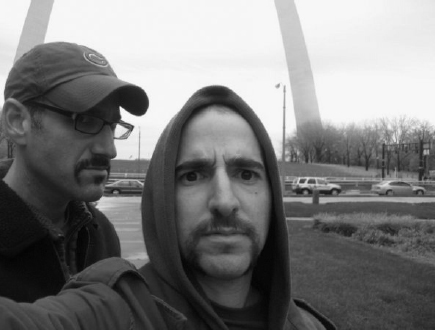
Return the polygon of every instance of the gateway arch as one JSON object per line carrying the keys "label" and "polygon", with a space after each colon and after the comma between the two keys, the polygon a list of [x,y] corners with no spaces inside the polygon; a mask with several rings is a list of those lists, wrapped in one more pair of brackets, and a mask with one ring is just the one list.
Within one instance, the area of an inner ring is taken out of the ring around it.
{"label": "gateway arch", "polygon": [[54,0],[31,0],[31,1],[21,35],[14,60],[14,62],[22,56],[22,55],[35,46],[44,42],[49,22],[50,16],[52,9]]}
{"label": "gateway arch", "polygon": [[301,25],[294,1],[295,0],[275,0],[275,5],[278,17],[285,53],[292,94],[297,130],[308,124],[316,127],[321,126],[321,119],[315,89],[314,81],[307,49]]}
{"label": "gateway arch", "polygon": [[[285,53],[292,94],[296,123],[298,129],[308,123],[315,125],[321,125],[321,121],[312,71],[301,25],[294,1],[295,0],[275,0],[275,4],[281,32]],[[44,42],[45,37],[54,0],[31,0],[31,2],[16,53],[15,60],[19,58],[22,54],[37,44]]]}

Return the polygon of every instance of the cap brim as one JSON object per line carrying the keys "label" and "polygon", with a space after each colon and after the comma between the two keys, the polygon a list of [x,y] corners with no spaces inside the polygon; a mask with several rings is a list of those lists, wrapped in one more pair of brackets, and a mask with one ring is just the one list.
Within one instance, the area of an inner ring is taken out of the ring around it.
{"label": "cap brim", "polygon": [[57,86],[44,95],[48,100],[64,109],[79,113],[91,109],[111,94],[115,92],[119,95],[119,105],[131,114],[139,116],[145,114],[149,105],[149,100],[144,90],[138,86],[126,82],[112,76],[100,75],[89,75],[80,77]]}

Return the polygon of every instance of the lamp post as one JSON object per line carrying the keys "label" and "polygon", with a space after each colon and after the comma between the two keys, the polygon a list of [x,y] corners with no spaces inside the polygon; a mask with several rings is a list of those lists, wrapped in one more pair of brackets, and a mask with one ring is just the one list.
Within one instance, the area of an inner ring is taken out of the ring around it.
{"label": "lamp post", "polygon": [[[283,126],[282,147],[282,153],[281,170],[282,188],[282,192],[284,196],[285,194],[285,177],[286,179],[285,170],[285,140],[286,120],[286,86],[287,85],[283,84]],[[278,83],[275,87],[280,89],[281,84],[282,83]]]}
{"label": "lamp post", "polygon": [[139,132],[138,143],[139,141],[138,146],[138,165],[137,172],[139,176],[140,170],[140,160],[141,144],[141,130],[139,125]]}

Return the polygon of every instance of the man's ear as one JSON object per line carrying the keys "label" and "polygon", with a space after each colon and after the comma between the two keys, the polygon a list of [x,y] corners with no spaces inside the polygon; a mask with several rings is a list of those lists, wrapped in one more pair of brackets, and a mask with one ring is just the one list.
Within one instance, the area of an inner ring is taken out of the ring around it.
{"label": "man's ear", "polygon": [[23,145],[27,143],[26,140],[31,129],[31,116],[26,106],[25,106],[20,102],[12,98],[10,98],[5,101],[2,112],[3,129],[5,130],[5,135],[9,137],[12,141],[18,145]]}

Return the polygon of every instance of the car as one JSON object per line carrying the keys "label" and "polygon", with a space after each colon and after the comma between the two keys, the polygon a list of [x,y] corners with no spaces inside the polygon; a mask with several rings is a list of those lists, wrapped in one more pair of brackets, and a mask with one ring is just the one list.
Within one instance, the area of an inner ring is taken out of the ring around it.
{"label": "car", "polygon": [[322,178],[314,177],[299,177],[294,179],[292,185],[292,189],[296,194],[300,194],[307,195],[312,194],[314,190],[318,190],[322,194],[327,194],[336,195],[340,194],[342,190],[341,186],[337,184],[329,183],[326,179]]}
{"label": "car", "polygon": [[372,185],[371,191],[379,195],[410,195],[414,194],[419,195],[423,195],[426,193],[426,189],[424,187],[413,185],[408,182],[397,180],[386,180],[379,183]]}
{"label": "car", "polygon": [[143,184],[141,181],[132,179],[124,179],[122,180],[118,180],[112,183],[110,183],[106,184],[104,192],[107,194],[112,194],[116,195],[123,194],[141,194],[143,189]]}

